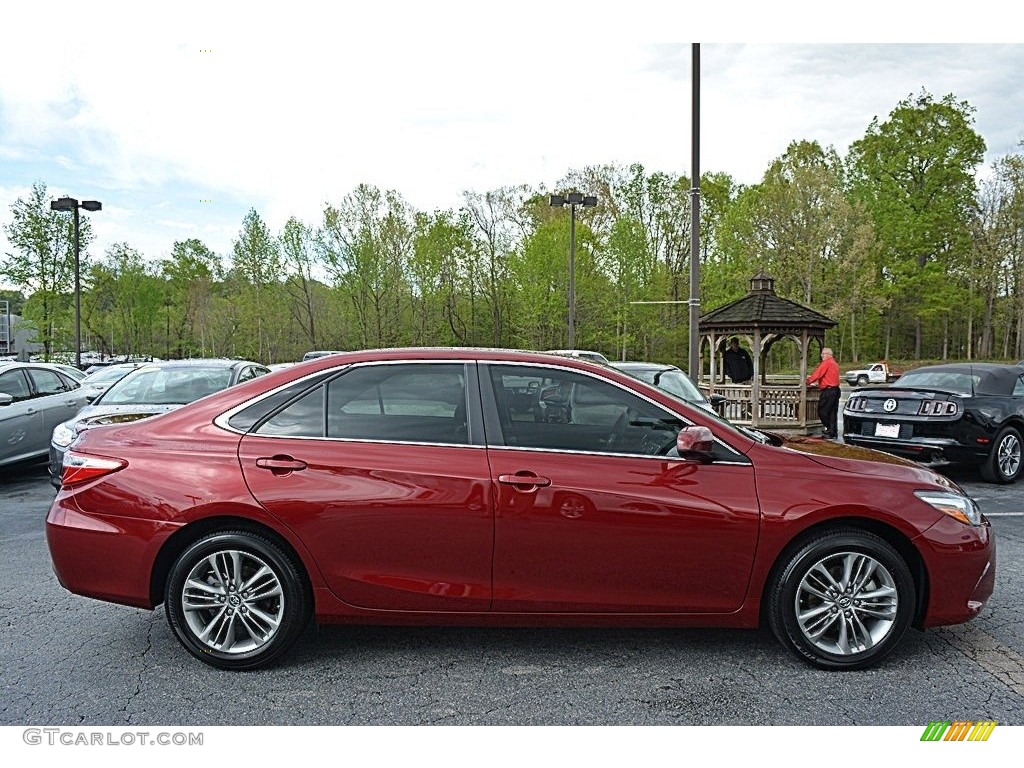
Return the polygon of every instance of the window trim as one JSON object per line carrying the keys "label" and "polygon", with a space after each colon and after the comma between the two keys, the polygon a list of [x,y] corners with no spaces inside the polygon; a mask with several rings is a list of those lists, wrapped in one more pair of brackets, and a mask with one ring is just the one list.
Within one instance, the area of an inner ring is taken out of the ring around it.
{"label": "window trim", "polygon": [[[217,416],[214,420],[215,425],[232,433],[260,439],[308,440],[399,445],[414,445],[453,448],[487,448],[486,444],[480,398],[481,385],[476,360],[472,358],[436,359],[366,361],[345,364],[336,368],[323,369],[288,382],[248,400]],[[229,421],[236,413],[257,403],[282,390],[310,379],[320,379],[315,386],[328,387],[331,382],[356,368],[387,365],[434,365],[439,364],[463,366],[465,386],[464,391],[466,399],[468,439],[467,443],[444,443],[396,440],[383,440],[321,436],[260,435],[255,431],[266,421],[310,392],[313,387],[304,390],[254,423],[249,430],[243,431],[229,425]]]}

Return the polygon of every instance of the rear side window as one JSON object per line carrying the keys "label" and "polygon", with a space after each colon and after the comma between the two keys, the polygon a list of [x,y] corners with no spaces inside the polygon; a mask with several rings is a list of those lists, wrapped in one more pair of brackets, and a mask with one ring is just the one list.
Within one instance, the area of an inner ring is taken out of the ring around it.
{"label": "rear side window", "polygon": [[465,366],[461,364],[462,363],[376,365],[355,367],[289,404],[258,427],[257,434],[265,435],[365,440],[389,442],[407,442],[461,445],[468,443]]}
{"label": "rear side window", "polygon": [[[264,420],[269,415],[313,387],[322,382],[337,371],[329,371],[317,376],[294,383],[240,410],[230,417],[227,423],[232,428],[244,432],[248,432],[258,423]],[[321,427],[317,436],[323,433]],[[265,434],[269,432],[260,431]]]}
{"label": "rear side window", "polygon": [[41,369],[29,369],[28,373],[32,379],[37,392],[41,396],[57,394],[68,390],[68,388],[61,376],[53,371]]}

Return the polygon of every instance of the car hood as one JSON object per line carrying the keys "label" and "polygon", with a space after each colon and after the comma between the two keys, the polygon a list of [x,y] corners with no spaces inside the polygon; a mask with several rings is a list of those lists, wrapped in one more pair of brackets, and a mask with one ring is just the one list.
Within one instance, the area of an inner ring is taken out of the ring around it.
{"label": "car hood", "polygon": [[147,404],[105,405],[88,405],[80,411],[72,421],[75,430],[79,431],[95,426],[125,423],[164,413],[181,408],[183,404]]}
{"label": "car hood", "polygon": [[946,485],[949,481],[943,482],[940,475],[910,460],[879,451],[816,437],[804,436],[782,437],[783,443],[782,447],[802,453],[814,462],[826,467],[845,472],[851,472],[859,475],[900,479],[907,479],[909,474],[918,475],[922,481]]}

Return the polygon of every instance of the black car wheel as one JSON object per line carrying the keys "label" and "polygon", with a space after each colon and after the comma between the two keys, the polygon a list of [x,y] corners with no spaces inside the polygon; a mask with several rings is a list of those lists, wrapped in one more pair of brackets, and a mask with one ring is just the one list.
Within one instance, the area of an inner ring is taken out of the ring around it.
{"label": "black car wheel", "polygon": [[860,375],[855,382],[858,387],[864,387],[868,385],[869,381],[868,377],[864,375]]}
{"label": "black car wheel", "polygon": [[916,600],[915,584],[906,563],[894,548],[878,536],[858,529],[839,529],[821,533],[805,542],[783,561],[767,593],[767,615],[769,624],[779,641],[798,657],[817,667],[825,669],[859,669],[873,665],[894,649],[910,625]]}
{"label": "black car wheel", "polygon": [[195,542],[180,555],[171,570],[166,587],[166,613],[172,630],[188,651],[207,664],[223,669],[246,670],[264,666],[279,658],[296,641],[309,619],[311,609],[304,575],[280,547],[265,537],[245,531],[231,531],[211,534]]}
{"label": "black car wheel", "polygon": [[985,481],[997,483],[1014,483],[1021,474],[1022,464],[1022,445],[1020,432],[1012,426],[1003,428],[998,434],[987,459],[980,467],[980,473]]}

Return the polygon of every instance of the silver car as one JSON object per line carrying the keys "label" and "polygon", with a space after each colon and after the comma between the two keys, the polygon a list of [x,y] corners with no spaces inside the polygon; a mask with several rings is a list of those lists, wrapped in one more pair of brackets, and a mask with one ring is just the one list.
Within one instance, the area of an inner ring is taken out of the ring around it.
{"label": "silver car", "polygon": [[76,381],[55,366],[39,363],[2,362],[0,366],[0,466],[44,458],[48,455],[51,435],[55,427],[75,415],[87,402],[85,393]]}

